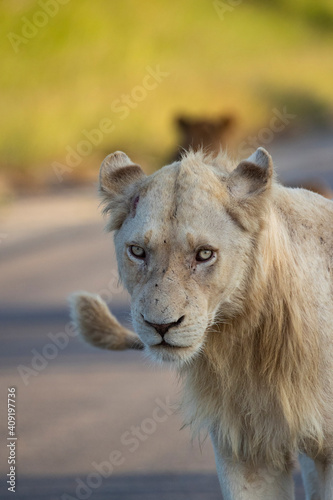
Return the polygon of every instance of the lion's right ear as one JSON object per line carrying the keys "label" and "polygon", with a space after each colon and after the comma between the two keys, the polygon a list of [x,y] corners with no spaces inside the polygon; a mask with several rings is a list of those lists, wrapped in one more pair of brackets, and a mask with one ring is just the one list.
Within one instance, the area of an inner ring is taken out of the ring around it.
{"label": "lion's right ear", "polygon": [[101,164],[99,178],[99,192],[102,198],[102,202],[105,206],[104,213],[110,213],[111,217],[107,227],[108,230],[119,229],[130,210],[131,196],[133,189],[136,183],[145,176],[144,172],[139,165],[133,163],[127,155],[120,150],[107,156]]}
{"label": "lion's right ear", "polygon": [[139,165],[134,164],[126,154],[120,151],[118,151],[107,156],[101,164],[99,178],[99,189],[101,193],[109,196],[121,194],[126,188],[126,187],[145,175],[143,171]]}

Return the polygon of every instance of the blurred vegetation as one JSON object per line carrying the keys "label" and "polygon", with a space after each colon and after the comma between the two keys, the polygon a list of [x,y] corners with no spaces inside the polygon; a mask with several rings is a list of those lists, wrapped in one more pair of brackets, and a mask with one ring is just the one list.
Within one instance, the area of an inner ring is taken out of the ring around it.
{"label": "blurred vegetation", "polygon": [[[0,5],[3,38],[0,51],[2,65],[0,77],[2,121],[0,127],[1,170],[8,176],[43,175],[46,179],[54,177],[52,166],[55,161],[65,165],[68,149],[76,149],[79,142],[86,139],[82,131],[96,129],[102,119],[110,119],[113,128],[79,163],[75,172],[97,165],[106,153],[122,148],[138,159],[160,165],[178,142],[173,118],[179,114],[214,117],[224,112],[234,114],[244,132],[260,127],[269,117],[274,107],[287,105],[288,111],[316,124],[330,124],[330,110],[333,106],[333,3],[329,0],[250,0],[237,3],[226,0],[188,2],[184,0],[173,2],[163,0],[147,1],[67,0],[3,0]],[[154,89],[146,91],[146,96],[134,89],[142,84],[149,71],[147,67],[169,73]],[[116,101],[133,92],[139,97],[128,109],[128,116],[115,111]],[[43,25],[28,39],[22,33],[30,23]],[[51,4],[55,7],[52,15],[45,12]]]}
{"label": "blurred vegetation", "polygon": [[253,3],[265,8],[275,9],[296,21],[306,22],[308,25],[320,30],[332,30],[333,26],[333,6],[330,0],[315,1],[311,0],[253,0]]}
{"label": "blurred vegetation", "polygon": [[[269,90],[267,98],[270,102],[274,102],[277,109],[281,109],[285,108],[292,111],[295,116],[284,132],[289,136],[293,136],[307,133],[324,131],[332,128],[332,113],[326,101],[312,93],[300,90]],[[266,90],[263,90],[263,96]]]}

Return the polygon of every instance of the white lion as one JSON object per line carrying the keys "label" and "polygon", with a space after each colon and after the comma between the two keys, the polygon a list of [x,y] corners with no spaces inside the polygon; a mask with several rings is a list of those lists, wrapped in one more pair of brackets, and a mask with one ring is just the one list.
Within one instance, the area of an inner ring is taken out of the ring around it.
{"label": "white lion", "polygon": [[186,420],[194,429],[208,428],[213,442],[220,484],[225,500],[280,500],[293,498],[292,469],[295,455],[299,452],[307,500],[333,500],[333,203],[320,196],[301,189],[284,188],[274,180],[271,156],[260,147],[252,156],[237,166],[222,153],[215,158],[200,153],[188,153],[180,160],[147,177],[124,153],[118,152],[108,156],[101,166],[100,188],[108,218],[108,230],[113,230],[120,277],[131,296],[133,325],[138,337],[118,323],[98,296],[77,293],[72,300],[72,313],[79,329],[88,342],[106,349],[143,348],[155,361],[172,361],[184,380],[183,408]]}

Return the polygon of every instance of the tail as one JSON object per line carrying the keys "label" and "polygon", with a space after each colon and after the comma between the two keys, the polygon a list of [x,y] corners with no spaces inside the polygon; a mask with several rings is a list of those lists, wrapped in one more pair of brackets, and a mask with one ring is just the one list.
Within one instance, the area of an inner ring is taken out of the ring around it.
{"label": "tail", "polygon": [[82,336],[89,344],[102,349],[115,350],[122,350],[131,349],[140,350],[144,348],[143,344],[136,334],[122,326],[110,312],[105,302],[97,295],[84,292],[73,293],[69,298],[71,318]]}

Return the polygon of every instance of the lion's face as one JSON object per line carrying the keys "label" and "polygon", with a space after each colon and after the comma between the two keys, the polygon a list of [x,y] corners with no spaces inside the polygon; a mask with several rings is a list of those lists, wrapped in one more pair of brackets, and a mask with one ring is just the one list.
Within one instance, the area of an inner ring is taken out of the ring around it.
{"label": "lion's face", "polygon": [[[115,244],[120,276],[131,296],[133,325],[149,353],[155,360],[183,362],[189,360],[200,351],[205,341],[208,327],[213,323],[216,316],[227,321],[235,315],[241,306],[239,297],[246,282],[247,264],[251,257],[253,228],[244,226],[241,216],[233,206],[235,193],[245,187],[230,181],[232,175],[221,172],[201,161],[194,163],[190,156],[179,163],[166,167],[149,177],[139,177],[136,165],[131,167],[136,170],[135,179],[122,202],[118,194],[118,204],[123,203],[121,220],[118,212]],[[113,201],[113,210],[117,210]]]}

